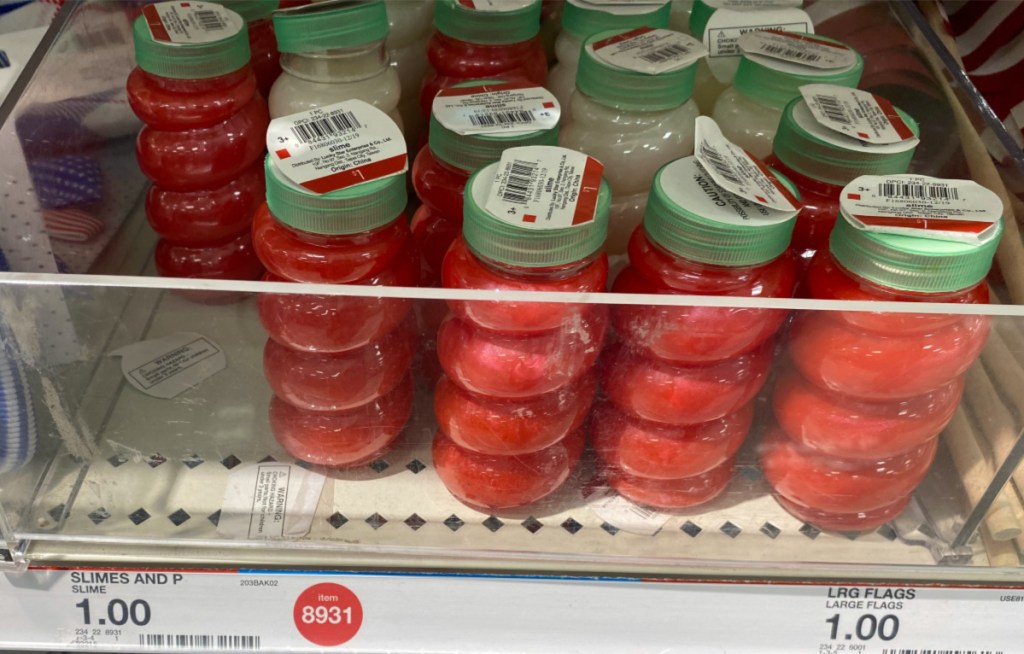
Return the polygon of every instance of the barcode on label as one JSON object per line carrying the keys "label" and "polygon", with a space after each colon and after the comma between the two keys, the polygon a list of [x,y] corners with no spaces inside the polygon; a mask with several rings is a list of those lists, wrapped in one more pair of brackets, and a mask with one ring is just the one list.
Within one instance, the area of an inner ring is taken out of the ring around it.
{"label": "barcode on label", "polygon": [[536,178],[538,166],[537,162],[529,162],[518,160],[514,160],[510,168],[501,200],[516,204],[525,204],[531,195],[531,188]]}
{"label": "barcode on label", "polygon": [[686,55],[690,53],[689,49],[681,45],[675,44],[671,44],[648,53],[641,54],[640,58],[650,63],[660,63],[678,56]]}
{"label": "barcode on label", "polygon": [[536,122],[536,118],[532,111],[520,110],[496,112],[481,114],[470,114],[469,118],[473,126],[491,126],[530,123]]}
{"label": "barcode on label", "polygon": [[835,98],[831,96],[821,95],[815,95],[814,98],[823,111],[830,120],[846,125],[852,125],[851,119],[846,113],[841,103]]}
{"label": "barcode on label", "polygon": [[950,649],[883,649],[881,654],[1003,654],[1003,651],[985,650],[972,650]]}
{"label": "barcode on label", "polygon": [[166,649],[206,650],[260,650],[260,636],[246,635],[208,635],[186,634],[139,634],[139,646]]}
{"label": "barcode on label", "polygon": [[348,131],[362,127],[360,122],[353,112],[347,111],[329,115],[303,124],[292,126],[291,131],[300,142],[307,143],[320,141],[342,132]]}
{"label": "barcode on label", "polygon": [[919,184],[900,182],[887,182],[879,184],[878,191],[879,196],[889,198],[958,200],[959,194],[957,189],[947,186]]}
{"label": "barcode on label", "polygon": [[224,31],[227,27],[217,12],[212,10],[199,10],[194,13],[195,20],[197,21],[200,28],[206,32],[219,31]]}
{"label": "barcode on label", "polygon": [[731,168],[718,152],[704,144],[701,145],[701,155],[712,164],[716,172],[731,183],[738,185],[742,185],[742,181],[736,177]]}
{"label": "barcode on label", "polygon": [[761,51],[768,54],[779,55],[788,58],[803,61],[815,62],[823,59],[820,54],[806,52],[775,44],[765,44],[761,46]]}

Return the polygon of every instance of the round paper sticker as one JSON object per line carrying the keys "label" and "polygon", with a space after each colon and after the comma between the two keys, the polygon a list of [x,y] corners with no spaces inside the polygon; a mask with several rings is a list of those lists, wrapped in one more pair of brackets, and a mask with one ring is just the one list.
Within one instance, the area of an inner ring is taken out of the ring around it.
{"label": "round paper sticker", "polygon": [[144,7],[142,12],[153,40],[179,45],[211,43],[231,37],[243,29],[245,22],[238,14],[217,4],[206,2],[175,1],[157,3]]}
{"label": "round paper sticker", "polygon": [[673,162],[664,168],[659,179],[662,190],[667,198],[686,210],[709,220],[732,225],[770,225],[784,223],[792,219],[794,212],[775,210],[753,202],[732,193],[720,186],[694,157],[688,157]]}
{"label": "round paper sticker", "polygon": [[827,128],[819,123],[815,118],[805,102],[800,102],[794,107],[793,116],[795,123],[814,137],[831,145],[852,151],[881,154],[894,154],[913,149],[919,142],[917,138],[890,144],[870,144]]}

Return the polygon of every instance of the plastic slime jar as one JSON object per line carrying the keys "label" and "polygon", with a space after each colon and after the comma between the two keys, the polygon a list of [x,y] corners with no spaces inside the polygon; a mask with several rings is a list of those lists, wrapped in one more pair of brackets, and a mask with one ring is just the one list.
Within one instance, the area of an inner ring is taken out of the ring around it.
{"label": "plastic slime jar", "polygon": [[381,0],[369,2],[319,5],[315,4],[274,13],[274,21],[283,73],[274,84],[269,96],[270,116],[276,118],[352,99],[362,100],[384,111],[401,128],[402,120],[398,110],[401,88],[398,72],[390,65],[386,42],[389,30],[387,10]]}
{"label": "plastic slime jar", "polygon": [[424,79],[420,94],[420,109],[424,117],[429,117],[434,97],[439,91],[460,82],[477,79],[501,78],[510,81],[527,81],[543,86],[547,75],[547,61],[539,35],[540,26],[541,0],[481,0],[477,3],[463,0],[438,0],[435,6],[434,24],[437,30],[428,43],[427,56],[434,70]]}
{"label": "plastic slime jar", "polygon": [[601,53],[614,48],[633,31],[613,30],[595,34],[587,38],[581,51],[575,91],[570,102],[571,121],[561,130],[560,145],[583,152],[603,162],[612,197],[606,252],[624,253],[630,235],[641,222],[651,182],[656,172],[665,164],[693,153],[695,123],[699,110],[691,98],[697,61],[656,73],[645,72],[632,63],[630,68],[606,62]]}
{"label": "plastic slime jar", "polygon": [[227,0],[220,3],[238,13],[247,23],[251,56],[250,63],[256,77],[259,90],[264,97],[268,97],[273,84],[281,72],[278,50],[271,15],[279,6],[279,0]]}
{"label": "plastic slime jar", "polygon": [[[825,389],[868,400],[902,399],[934,391],[961,375],[974,362],[985,343],[991,321],[987,316],[969,315],[834,311],[804,312],[794,323],[788,353],[799,372],[810,382]],[[1001,220],[993,237],[981,245],[948,240],[864,231],[853,226],[844,211],[831,235],[829,252],[818,253],[808,271],[807,281],[810,297],[825,299],[984,304],[989,300],[985,281],[1001,232]]]}
{"label": "plastic slime jar", "polygon": [[[481,100],[493,91],[508,88],[524,88],[523,84],[510,85],[501,80],[484,80],[457,84],[435,99],[430,121],[428,147],[422,149],[415,159],[412,170],[412,182],[417,194],[423,203],[413,217],[411,226],[414,237],[422,252],[426,284],[436,285],[440,284],[441,265],[447,250],[462,231],[463,195],[470,175],[479,169],[500,159],[502,152],[511,147],[535,145],[557,145],[558,126],[533,131],[499,132],[479,134],[463,134],[442,124],[435,112],[443,112],[445,99],[466,97],[468,101]],[[484,114],[485,119],[499,111]]]}
{"label": "plastic slime jar", "polygon": [[678,479],[655,479],[637,476],[612,468],[605,469],[605,474],[608,484],[624,497],[636,503],[668,511],[681,510],[708,502],[722,493],[732,479],[735,461],[731,459],[720,465],[703,473]]}
{"label": "plastic slime jar", "polygon": [[803,272],[816,252],[827,249],[829,237],[839,212],[840,194],[844,186],[860,175],[881,175],[905,173],[914,155],[919,128],[913,118],[898,108],[892,108],[912,134],[913,138],[894,144],[868,144],[823,126],[815,119],[803,98],[796,98],[784,110],[773,144],[773,154],[766,160],[767,164],[786,175],[799,190],[803,207],[797,218],[792,240],[792,247]]}
{"label": "plastic slime jar", "polygon": [[[267,281],[394,286],[417,286],[419,275],[417,258],[404,213],[407,195],[404,175],[391,176],[320,195],[313,194],[285,178],[268,156],[265,165],[267,200],[257,212],[253,226],[253,240],[258,254],[268,271]],[[293,349],[315,352],[343,352],[376,341],[397,327],[410,311],[410,300],[393,298],[261,294],[259,301],[260,317],[271,338]]]}
{"label": "plastic slime jar", "polygon": [[[629,250],[630,264],[614,282],[613,292],[650,293],[752,297],[792,297],[797,271],[788,247],[796,216],[770,210],[729,193],[715,183],[693,156],[664,166],[655,177],[643,224],[632,235]],[[785,310],[724,307],[619,305],[613,308],[613,323],[619,336],[629,347],[664,360],[687,364],[721,361],[753,351],[773,336],[788,314]],[[776,177],[793,190],[787,179],[775,173]]]}

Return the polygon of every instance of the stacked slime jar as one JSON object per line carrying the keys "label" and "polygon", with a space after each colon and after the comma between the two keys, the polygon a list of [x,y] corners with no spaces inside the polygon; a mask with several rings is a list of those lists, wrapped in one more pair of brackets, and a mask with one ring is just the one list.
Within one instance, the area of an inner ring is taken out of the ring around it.
{"label": "stacked slime jar", "polygon": [[[618,30],[601,32],[587,38],[581,51],[575,91],[570,101],[571,121],[561,132],[560,145],[589,154],[606,164],[605,172],[612,194],[607,251],[612,254],[624,253],[630,235],[642,220],[651,180],[658,169],[669,162],[693,154],[695,121],[699,112],[691,98],[697,61],[706,51],[691,37],[670,31],[639,28],[626,31]],[[643,57],[654,58],[655,64]]]}
{"label": "stacked slime jar", "polygon": [[[465,503],[489,511],[531,504],[553,492],[566,480],[582,454],[585,439],[583,428],[597,384],[594,366],[602,346],[608,323],[607,306],[506,300],[500,301],[450,301],[452,312],[439,329],[438,354],[445,373],[435,391],[435,411],[440,428],[433,445],[433,460],[441,479],[452,494]],[[448,288],[498,291],[601,292],[607,287],[608,261],[600,249],[606,234],[609,193],[597,163],[588,159],[579,206],[590,203],[574,222],[555,222],[488,210],[488,196],[503,161],[478,170],[468,185],[462,237],[453,244],[443,263],[443,285]],[[557,147],[514,148],[507,153],[543,150],[558,156],[587,158]]]}
{"label": "stacked slime jar", "polygon": [[478,79],[497,78],[513,81],[526,81],[543,86],[547,75],[547,61],[539,35],[541,8],[541,0],[437,0],[434,21],[436,30],[428,45],[427,56],[433,69],[423,81],[420,96],[420,109],[423,117],[429,117],[434,98],[440,90],[461,82]]}
{"label": "stacked slime jar", "polygon": [[[592,431],[594,446],[605,465],[610,485],[629,500],[663,509],[680,509],[704,502],[718,495],[732,478],[733,458],[753,423],[753,399],[766,380],[771,361],[773,337],[787,316],[786,310],[704,306],[621,306],[613,309],[613,325],[620,342],[611,346],[602,361],[602,384],[608,400],[595,410]],[[795,286],[796,268],[788,247],[796,213],[771,210],[732,194],[718,185],[693,156],[666,165],[655,177],[643,224],[635,230],[629,245],[630,265],[615,279],[613,292],[759,297],[790,297]]]}
{"label": "stacked slime jar", "polygon": [[[416,347],[416,332],[408,299],[366,297],[262,294],[259,301],[259,316],[270,337],[264,351],[264,371],[274,394],[270,410],[270,424],[275,437],[296,458],[326,466],[351,466],[375,459],[397,438],[410,415],[413,389],[409,371]],[[391,176],[320,195],[314,194],[287,180],[268,156],[266,164],[267,202],[259,208],[253,226],[253,242],[267,270],[266,281],[384,286],[417,286],[419,271],[418,258],[410,236],[404,211],[407,198],[405,175]]]}
{"label": "stacked slime jar", "polygon": [[[985,315],[821,310],[803,313],[794,321],[787,350],[793,368],[780,375],[772,400],[779,427],[766,434],[761,451],[762,469],[779,502],[795,516],[823,528],[852,531],[874,529],[900,513],[927,472],[936,451],[937,437],[957,408],[963,387],[962,375],[982,351],[991,320]],[[988,303],[988,290],[985,281],[1000,236],[1002,208],[997,196],[973,183],[913,176],[859,177],[843,189],[840,216],[832,233],[829,250],[817,253],[806,276],[810,296],[817,299],[975,304]],[[872,196],[876,199],[903,197],[896,211],[883,212],[858,204]],[[949,207],[988,211],[988,222],[978,221],[960,211],[948,212]],[[922,213],[921,202],[939,209]],[[895,224],[901,233],[888,233]]]}
{"label": "stacked slime jar", "polygon": [[917,144],[918,124],[907,114],[875,95],[877,100],[885,103],[890,114],[894,114],[903,125],[908,138],[893,144],[871,144],[824,127],[817,121],[803,98],[794,99],[786,108],[773,142],[773,155],[766,160],[767,164],[786,175],[799,189],[803,206],[794,231],[792,247],[803,272],[817,251],[827,249],[830,233],[838,215],[840,194],[845,185],[862,175],[901,174],[907,172]]}
{"label": "stacked slime jar", "polygon": [[238,14],[247,22],[251,58],[250,63],[256,77],[258,89],[264,98],[268,97],[272,86],[281,72],[278,50],[271,15],[279,6],[279,0],[226,0],[221,3]]}
{"label": "stacked slime jar", "polygon": [[276,118],[352,99],[362,100],[384,111],[400,128],[403,124],[398,110],[401,88],[398,71],[390,65],[386,42],[389,32],[388,13],[382,0],[367,2],[314,4],[274,13],[274,22],[283,73],[274,84],[268,99],[271,117]]}
{"label": "stacked slime jar", "polygon": [[[503,131],[500,124],[495,131],[484,132],[476,125],[485,122],[524,120],[524,115],[530,121],[517,123],[519,127],[527,127],[535,121],[534,113],[520,106],[508,107],[509,95],[533,97],[545,91],[528,83],[511,84],[496,80],[461,83],[443,91],[435,99],[430,121],[428,146],[417,155],[412,170],[412,183],[422,203],[413,216],[411,229],[423,257],[425,285],[439,286],[442,261],[451,243],[462,233],[463,194],[470,175],[484,166],[499,160],[504,150],[513,147],[536,145],[556,145],[558,136],[557,123],[546,122],[542,128],[531,131]],[[460,103],[466,108],[452,111],[446,110],[448,100]],[[470,126],[476,127],[472,133],[465,133]],[[451,126],[443,125],[438,114]],[[552,111],[557,118],[557,107]]]}
{"label": "stacked slime jar", "polygon": [[239,15],[212,3],[164,2],[147,6],[133,27],[137,66],[128,77],[127,92],[131,108],[145,124],[135,144],[139,166],[153,184],[146,197],[147,220],[160,237],[155,254],[156,267],[161,276],[252,280],[261,277],[263,269],[253,250],[249,230],[253,213],[264,195],[260,161],[264,148],[264,136],[269,120],[265,102],[259,94],[249,61],[250,55],[245,24]]}

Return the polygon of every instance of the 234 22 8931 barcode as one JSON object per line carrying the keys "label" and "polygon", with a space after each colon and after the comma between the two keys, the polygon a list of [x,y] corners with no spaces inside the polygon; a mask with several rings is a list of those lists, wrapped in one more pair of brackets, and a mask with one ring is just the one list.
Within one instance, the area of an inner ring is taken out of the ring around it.
{"label": "234 22 8931 barcode", "polygon": [[848,125],[852,124],[852,120],[846,113],[841,103],[834,97],[823,95],[815,95],[814,98],[818,103],[821,109],[829,119],[841,124]]}
{"label": "234 22 8931 barcode", "polygon": [[517,204],[525,204],[532,193],[532,186],[536,176],[538,167],[538,163],[518,160],[514,160],[508,174],[506,185],[501,197],[504,201]]}
{"label": "234 22 8931 barcode", "polygon": [[689,54],[690,50],[683,46],[676,44],[671,44],[640,56],[640,58],[651,63],[661,63],[669,59],[679,56],[683,56]]}
{"label": "234 22 8931 barcode", "polygon": [[139,645],[145,647],[168,649],[207,650],[260,650],[260,636],[250,635],[214,635],[192,634],[139,634]]}
{"label": "234 22 8931 barcode", "polygon": [[222,31],[226,29],[226,26],[216,12],[211,10],[201,10],[195,12],[194,16],[200,27],[205,31]]}
{"label": "234 22 8931 barcode", "polygon": [[325,116],[325,117],[311,120],[303,124],[294,125],[291,130],[295,137],[302,143],[316,142],[346,131],[363,127],[353,112],[349,111],[344,111]]}
{"label": "234 22 8931 barcode", "polygon": [[973,650],[951,649],[932,649],[928,648],[918,649],[883,649],[881,654],[1005,654],[1001,651],[989,650]]}

